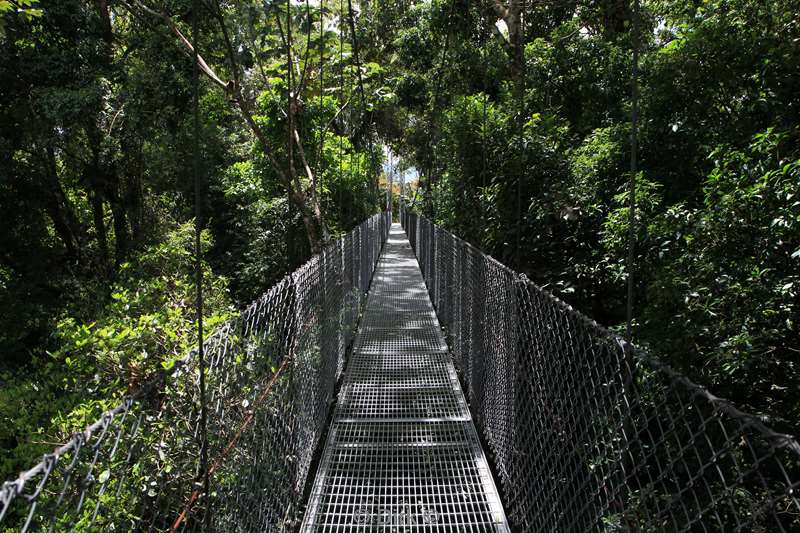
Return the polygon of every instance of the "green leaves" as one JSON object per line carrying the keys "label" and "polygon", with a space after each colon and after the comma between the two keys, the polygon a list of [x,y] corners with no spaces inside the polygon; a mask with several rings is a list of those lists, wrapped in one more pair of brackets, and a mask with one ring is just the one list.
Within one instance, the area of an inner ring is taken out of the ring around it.
{"label": "green leaves", "polygon": [[[785,392],[800,371],[796,364],[797,268],[800,255],[800,154],[798,150],[798,74],[800,27],[797,23],[798,2],[731,0],[695,3],[668,0],[643,4],[640,83],[639,170],[636,195],[635,311],[638,337],[687,374],[756,410],[791,413],[788,417],[800,421],[800,396]],[[426,173],[424,207],[449,229],[563,294],[570,301],[611,326],[624,319],[629,212],[626,183],[630,167],[631,36],[627,18],[618,25],[600,5],[580,3],[573,7],[542,6],[533,10],[524,48],[524,94],[520,100],[508,52],[492,34],[496,18],[477,9],[463,9],[443,62],[440,49],[432,46],[443,33],[435,8],[412,11],[378,43],[395,53],[384,73],[394,83],[400,119],[390,129],[393,149]]]}
{"label": "green leaves", "polygon": [[30,22],[42,16],[44,12],[39,6],[39,0],[0,0],[0,38],[5,34],[5,23],[6,17],[15,15],[25,22]]}
{"label": "green leaves", "polygon": [[[797,227],[800,220],[800,206],[794,199],[800,191],[800,175],[794,162],[779,158],[778,152],[793,159],[800,154],[785,148],[784,135],[771,128],[754,136],[749,146],[741,151],[723,145],[713,152],[714,167],[704,185],[705,203],[687,212],[682,247],[671,246],[668,255],[659,256],[660,261],[639,263],[654,269],[649,304],[643,311],[650,321],[643,331],[649,338],[660,339],[672,361],[699,375],[722,395],[730,397],[756,410],[783,414],[790,420],[800,415],[797,399],[786,392],[788,384],[798,379],[799,370],[793,362],[792,341],[798,309],[795,289],[800,278],[791,260],[800,245]],[[674,240],[677,221],[657,214],[650,230],[652,241]],[[742,393],[740,382],[750,383],[752,393]],[[682,341],[686,342],[683,348],[672,348]]]}
{"label": "green leaves", "polygon": [[[70,431],[80,426],[69,427],[75,417],[84,421],[86,406],[92,406],[92,398],[110,401],[117,398],[131,386],[162,369],[168,370],[196,344],[194,322],[194,263],[192,254],[193,224],[177,225],[166,237],[165,241],[146,250],[133,260],[111,289],[112,298],[94,322],[81,323],[71,316],[58,322],[59,348],[51,354],[55,360],[64,362],[69,371],[64,382],[66,388],[83,396],[83,401],[69,413],[65,413],[63,422]],[[225,279],[210,274],[208,265],[204,265],[204,290],[207,328],[211,329],[231,315]],[[206,248],[211,245],[209,234],[205,231],[202,240]],[[90,391],[81,385],[91,381],[95,385]]]}

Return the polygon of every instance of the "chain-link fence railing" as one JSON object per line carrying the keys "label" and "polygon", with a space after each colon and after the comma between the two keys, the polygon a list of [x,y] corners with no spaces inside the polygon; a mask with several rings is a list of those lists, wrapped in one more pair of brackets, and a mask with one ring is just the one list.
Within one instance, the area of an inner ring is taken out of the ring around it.
{"label": "chain-link fence railing", "polygon": [[329,406],[383,242],[387,238],[391,220],[389,212],[371,217],[276,285],[242,313],[215,331],[205,342],[208,419],[207,431],[210,496],[201,495],[199,374],[195,352],[155,378],[29,470],[0,488],[0,531],[164,531],[169,530],[272,531],[290,527],[298,520],[296,508],[325,424]]}
{"label": "chain-link fence railing", "polygon": [[401,221],[421,265],[426,283],[465,386],[472,412],[487,444],[501,482],[508,517],[522,531],[743,531],[755,533],[800,531],[800,447],[794,438],[773,432],[758,419],[740,411],[608,331],[525,278],[419,215],[401,208]]}

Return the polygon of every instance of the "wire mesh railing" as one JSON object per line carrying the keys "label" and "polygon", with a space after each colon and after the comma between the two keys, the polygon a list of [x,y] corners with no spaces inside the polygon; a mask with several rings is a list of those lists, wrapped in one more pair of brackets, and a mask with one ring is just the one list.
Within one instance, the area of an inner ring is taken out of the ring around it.
{"label": "wire mesh railing", "polygon": [[329,408],[380,251],[391,224],[391,213],[381,213],[370,218],[282,280],[238,316],[220,327],[205,342],[208,417],[207,432],[210,494],[202,495],[199,455],[200,413],[197,360],[194,352],[153,379],[36,465],[0,488],[0,531],[164,531],[168,530],[263,531],[290,529],[298,523],[297,507],[326,421]]}
{"label": "wire mesh railing", "polygon": [[484,438],[501,483],[506,511],[511,522],[522,531],[745,531],[754,533],[800,531],[800,447],[794,438],[770,430],[758,419],[742,412],[605,329],[520,275],[448,232],[401,206],[401,221],[416,254],[478,426]]}

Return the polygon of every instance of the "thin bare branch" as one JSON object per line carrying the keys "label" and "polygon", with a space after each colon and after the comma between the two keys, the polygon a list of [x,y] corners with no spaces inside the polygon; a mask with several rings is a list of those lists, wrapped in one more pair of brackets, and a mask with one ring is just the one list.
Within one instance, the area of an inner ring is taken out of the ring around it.
{"label": "thin bare branch", "polygon": [[305,86],[305,83],[308,71],[309,62],[311,47],[311,35],[313,27],[313,23],[310,10],[310,4],[309,0],[306,0],[306,10],[309,21],[307,35],[307,42],[305,54],[303,61],[303,66],[300,77],[300,81],[297,85],[298,89],[297,90],[298,94],[301,94]]}
{"label": "thin bare branch", "polygon": [[[174,34],[177,36],[184,46],[189,55],[194,56],[194,48],[191,42],[187,39],[174,22],[167,14],[155,10],[139,2],[134,1],[134,5],[146,13],[159,18],[163,20]],[[223,89],[227,89],[227,82],[223,81],[207,63],[201,55],[197,54],[197,59],[198,65],[207,77]],[[121,5],[126,6],[133,15],[135,9],[131,9],[132,5],[121,1]]]}
{"label": "thin bare branch", "polygon": [[212,11],[219,24],[223,37],[228,58],[230,64],[231,72],[236,87],[241,87],[239,72],[240,69],[234,52],[232,43],[230,39],[225,20],[219,5],[219,1],[212,1]]}
{"label": "thin bare branch", "polygon": [[294,130],[294,136],[297,146],[298,150],[298,154],[304,167],[306,174],[310,182],[312,189],[312,196],[316,196],[316,179],[315,175],[312,171],[307,160],[303,146],[298,132],[296,128]]}

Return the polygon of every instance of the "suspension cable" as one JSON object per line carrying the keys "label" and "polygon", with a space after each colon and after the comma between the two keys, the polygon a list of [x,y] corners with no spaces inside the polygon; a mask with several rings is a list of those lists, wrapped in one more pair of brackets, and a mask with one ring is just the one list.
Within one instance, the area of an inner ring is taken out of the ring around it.
{"label": "suspension cable", "polygon": [[192,77],[193,93],[193,166],[195,197],[195,238],[194,242],[196,297],[197,344],[199,375],[200,421],[200,471],[198,475],[202,484],[202,492],[207,501],[203,511],[203,524],[206,531],[210,530],[210,520],[211,516],[209,495],[210,481],[208,466],[207,425],[206,381],[205,376],[206,370],[204,347],[203,308],[203,277],[201,241],[201,234],[203,223],[202,196],[201,185],[202,179],[201,172],[199,98],[199,32],[198,13],[201,3],[197,0],[193,0],[192,7],[193,71]]}
{"label": "suspension cable", "polygon": [[627,281],[626,339],[630,342],[632,338],[632,330],[634,290],[635,234],[636,182],[638,168],[638,117],[639,89],[638,85],[639,67],[639,0],[634,0],[632,15],[632,51],[631,108],[631,134],[630,138],[631,148],[630,174],[628,186],[629,192],[628,234]]}
{"label": "suspension cable", "polygon": [[521,235],[522,231],[522,185],[524,170],[522,157],[524,142],[524,113],[526,81],[524,50],[524,45],[526,38],[526,8],[527,2],[522,0],[518,23],[521,26],[519,30],[521,35],[519,37],[520,42],[516,43],[517,47],[514,51],[515,56],[513,60],[518,63],[519,73],[520,78],[518,82],[520,86],[517,91],[517,118],[519,153],[516,158],[517,184],[516,227],[516,237],[515,260],[517,269],[522,271]]}
{"label": "suspension cable", "polygon": [[[349,163],[348,170],[348,178],[351,182],[350,192],[351,196],[348,205],[348,213],[351,218],[353,215],[352,211],[356,210],[355,192],[352,186],[354,183],[354,177],[358,177],[359,174],[357,166],[358,162],[356,146],[354,142],[357,129],[350,123],[347,130],[348,138],[351,142],[348,154]],[[351,75],[348,81],[348,94],[352,99],[354,90],[353,87],[355,74],[351,72]],[[350,67],[354,63],[352,47],[349,61]],[[349,10],[349,6],[347,18],[344,22],[349,26],[350,21]],[[345,32],[345,26],[342,26],[342,32]],[[344,17],[344,7],[341,15]],[[358,215],[354,216],[357,220]]]}
{"label": "suspension cable", "polygon": [[[487,141],[486,137],[487,123],[488,84],[489,74],[488,65],[489,55],[484,41],[482,49],[485,55],[484,66],[483,84],[482,115],[481,144],[482,148],[481,152],[482,158],[481,187],[485,189],[486,185],[487,169]],[[482,207],[483,203],[479,199],[478,203],[481,207],[480,220],[480,235],[479,244],[483,244],[483,235],[485,228],[487,217],[486,209]]]}
{"label": "suspension cable", "polygon": [[[359,45],[355,25],[354,14],[352,4],[352,0],[348,0],[349,23],[353,41],[353,55],[358,76],[358,84],[360,95],[363,114],[367,115],[367,109],[359,53]],[[370,122],[367,128],[367,135],[368,147],[370,154],[370,160],[372,167],[371,171],[375,169],[375,155],[372,140],[372,126],[374,118],[370,112]],[[378,190],[377,176],[374,184],[376,194]]]}
{"label": "suspension cable", "polygon": [[[343,25],[343,15],[344,9],[343,4],[343,0],[339,0],[339,19],[338,23],[339,43],[339,105],[343,106],[345,101],[344,86],[344,52],[343,48],[344,44]],[[338,157],[339,183],[339,201],[340,215],[342,222],[342,226],[346,229],[349,218],[345,219],[344,194],[343,141],[343,135],[339,134],[338,137],[339,159]]]}
{"label": "suspension cable", "polygon": [[[324,0],[320,0],[319,8],[320,16],[319,51],[319,113],[323,118],[324,98],[323,99],[324,88]],[[324,144],[327,128],[321,128],[319,134],[317,152],[320,155],[314,163],[315,167],[314,176],[316,177],[319,189],[319,197],[322,198],[323,185],[321,180],[324,173],[320,173],[321,166],[320,162]],[[309,11],[309,24],[311,24],[311,16]]]}
{"label": "suspension cable", "polygon": [[289,172],[293,179],[295,175],[294,150],[294,119],[295,101],[293,91],[293,72],[294,66],[292,54],[291,0],[286,0],[286,22],[287,26],[286,33],[287,76],[288,121],[288,144],[287,144]]}
{"label": "suspension cable", "polygon": [[[447,25],[445,33],[445,39],[438,71],[436,87],[434,94],[432,114],[438,114],[440,105],[440,98],[442,91],[441,85],[443,80],[444,67],[450,44],[450,29],[455,8],[455,0],[451,0],[450,7],[447,18]],[[430,168],[431,176],[428,177],[427,203],[431,213],[433,220],[436,213],[433,190],[433,175],[436,168]],[[431,153],[433,160],[433,166],[435,167],[435,155],[432,147]]]}

